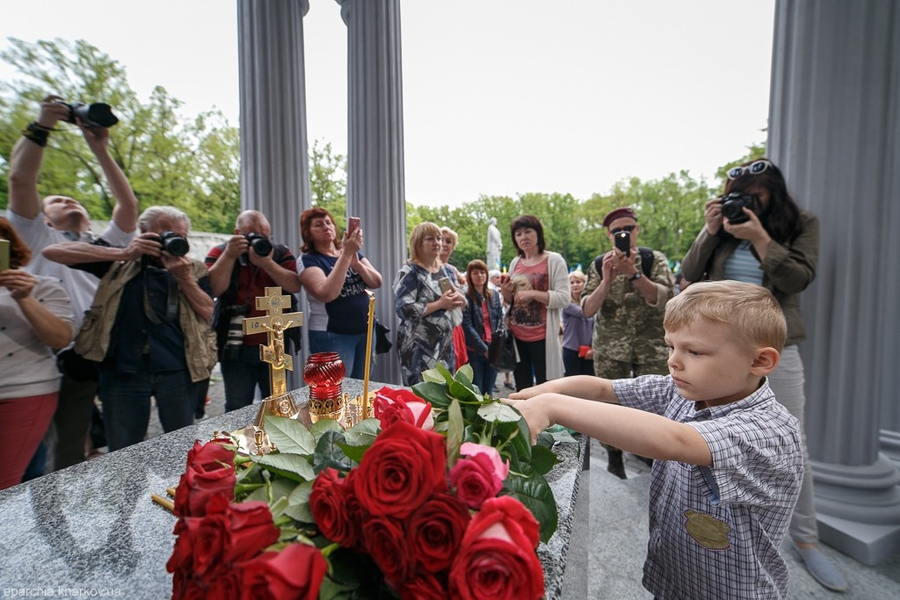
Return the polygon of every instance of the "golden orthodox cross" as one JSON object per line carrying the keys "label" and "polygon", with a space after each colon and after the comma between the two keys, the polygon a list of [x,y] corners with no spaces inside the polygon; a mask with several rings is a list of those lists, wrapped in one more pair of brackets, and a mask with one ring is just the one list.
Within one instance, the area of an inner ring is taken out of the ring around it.
{"label": "golden orthodox cross", "polygon": [[267,311],[265,316],[243,319],[243,331],[245,335],[267,332],[267,344],[260,347],[260,359],[270,365],[271,396],[279,396],[287,393],[285,369],[293,371],[292,356],[285,352],[284,337],[284,330],[302,325],[302,313],[283,313],[284,309],[290,310],[290,295],[283,295],[280,287],[265,287],[265,296],[256,298],[256,310]]}

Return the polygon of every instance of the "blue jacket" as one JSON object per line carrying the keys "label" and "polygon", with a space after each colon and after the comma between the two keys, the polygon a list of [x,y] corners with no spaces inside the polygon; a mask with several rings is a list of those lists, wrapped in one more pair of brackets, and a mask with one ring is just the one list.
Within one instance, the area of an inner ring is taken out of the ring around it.
{"label": "blue jacket", "polygon": [[480,296],[476,299],[467,293],[467,304],[463,311],[463,320],[462,325],[465,335],[467,351],[485,355],[488,350],[488,346],[484,339],[483,313],[482,302],[487,301],[491,326],[492,338],[497,335],[502,323],[502,311],[499,292],[493,292],[489,300]]}

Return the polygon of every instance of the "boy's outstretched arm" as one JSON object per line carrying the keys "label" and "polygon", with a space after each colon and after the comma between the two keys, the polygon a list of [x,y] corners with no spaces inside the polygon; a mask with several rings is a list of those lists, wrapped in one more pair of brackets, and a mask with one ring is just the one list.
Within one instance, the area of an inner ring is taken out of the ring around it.
{"label": "boy's outstretched arm", "polygon": [[609,402],[618,402],[613,390],[611,380],[585,375],[577,375],[549,381],[542,384],[524,389],[510,394],[509,399],[525,400],[541,394],[552,393],[561,394],[589,400]]}
{"label": "boy's outstretched arm", "polygon": [[[606,402],[599,402],[557,393],[542,393],[527,400],[503,400],[518,410],[526,420],[533,437],[548,427],[557,424],[573,429],[616,447],[638,455],[658,460],[673,460],[695,465],[712,466],[712,455],[704,438],[691,426],[673,421],[663,416]],[[555,384],[579,378],[570,376],[550,383]],[[599,380],[607,385],[614,401],[615,396],[608,380]],[[584,377],[593,380],[593,386],[597,388],[598,378]],[[566,384],[562,387],[578,387],[578,383]],[[521,395],[542,386],[521,391]]]}

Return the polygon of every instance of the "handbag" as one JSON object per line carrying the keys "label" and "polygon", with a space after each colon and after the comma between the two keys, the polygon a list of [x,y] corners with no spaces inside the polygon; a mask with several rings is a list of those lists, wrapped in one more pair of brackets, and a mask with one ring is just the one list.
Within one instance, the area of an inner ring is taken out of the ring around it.
{"label": "handbag", "polygon": [[498,371],[505,372],[513,371],[516,365],[515,344],[512,332],[503,326],[493,337],[489,346],[488,357],[491,366]]}
{"label": "handbag", "polygon": [[389,352],[393,345],[389,339],[387,334],[391,331],[386,327],[376,320],[374,325],[375,331],[375,350],[376,354],[383,354]]}

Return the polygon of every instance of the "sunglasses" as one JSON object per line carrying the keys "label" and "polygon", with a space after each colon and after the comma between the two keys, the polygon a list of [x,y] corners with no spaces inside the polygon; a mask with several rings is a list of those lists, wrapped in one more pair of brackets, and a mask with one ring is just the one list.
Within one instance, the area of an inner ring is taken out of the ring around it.
{"label": "sunglasses", "polygon": [[754,175],[760,174],[767,170],[772,164],[771,162],[765,159],[761,159],[754,162],[749,165],[736,167],[728,171],[727,175],[729,179],[735,179],[745,174]]}
{"label": "sunglasses", "polygon": [[629,225],[620,227],[610,230],[610,233],[614,235],[624,231],[629,233],[633,231],[636,227],[636,225]]}

